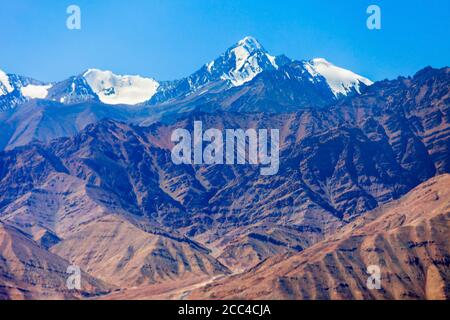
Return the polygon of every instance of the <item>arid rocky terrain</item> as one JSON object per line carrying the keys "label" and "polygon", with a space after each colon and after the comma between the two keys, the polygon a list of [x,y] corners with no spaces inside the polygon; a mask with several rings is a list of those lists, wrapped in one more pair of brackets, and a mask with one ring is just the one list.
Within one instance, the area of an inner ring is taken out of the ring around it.
{"label": "arid rocky terrain", "polygon": [[[450,240],[448,236],[450,227],[450,174],[444,174],[421,184],[399,200],[394,201],[367,213],[341,228],[331,236],[299,253],[279,255],[271,258],[244,273],[215,282],[192,292],[188,297],[194,299],[390,299],[450,299]],[[374,265],[379,266],[381,271],[381,289],[370,290],[367,285],[368,274],[367,267]]]}

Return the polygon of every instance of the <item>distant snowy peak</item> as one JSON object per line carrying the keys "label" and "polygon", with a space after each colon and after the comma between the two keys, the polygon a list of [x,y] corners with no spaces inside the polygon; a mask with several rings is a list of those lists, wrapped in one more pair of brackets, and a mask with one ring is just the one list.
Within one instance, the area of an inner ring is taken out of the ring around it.
{"label": "distant snowy peak", "polygon": [[[229,81],[235,87],[240,86],[252,80],[263,71],[276,70],[281,66],[293,61],[284,56],[271,56],[257,40],[251,36],[247,36],[230,48],[219,58],[207,64],[206,68],[211,75],[219,75],[220,79]],[[336,66],[322,58],[317,58],[310,61],[304,62],[304,67],[311,76],[311,81],[318,82],[325,80],[330,88],[335,97],[346,96],[353,92],[360,93],[361,84],[368,86],[374,83],[366,78],[345,69]]]}
{"label": "distant snowy peak", "polygon": [[234,86],[239,86],[250,81],[261,72],[268,70],[278,69],[277,58],[268,54],[261,44],[253,37],[247,36],[230,48],[217,59],[207,64],[206,67],[209,73],[214,76],[219,76],[220,79],[229,81]]}
{"label": "distant snowy peak", "polygon": [[42,99],[46,98],[48,91],[52,86],[31,78],[13,74],[7,74],[0,70],[0,111],[9,110],[16,108],[16,106],[32,99]]}
{"label": "distant snowy peak", "polygon": [[53,86],[48,89],[48,93],[45,99],[59,102],[65,104],[75,104],[82,103],[90,101],[98,101],[98,97],[92,90],[85,79],[81,76],[73,76],[69,78],[60,82],[55,83]]}
{"label": "distant snowy peak", "polygon": [[174,81],[161,82],[158,91],[148,104],[155,104],[168,101],[179,98],[183,99],[195,93],[202,95],[208,92],[216,92],[228,89],[232,87],[237,87],[249,82],[264,71],[271,71],[279,69],[282,66],[292,62],[292,60],[283,55],[277,56],[271,56],[255,38],[248,36],[233,45],[217,58],[204,65],[197,71],[185,78]]}
{"label": "distant snowy peak", "polygon": [[367,86],[373,85],[373,82],[366,78],[354,73],[353,72],[336,66],[322,58],[317,58],[310,61],[304,62],[304,66],[312,77],[322,76],[327,82],[333,93],[337,97],[342,96],[346,96],[355,90],[359,95],[360,91],[361,83]]}
{"label": "distant snowy peak", "polygon": [[104,71],[96,69],[90,69],[83,74],[86,81],[93,91],[103,103],[113,105],[121,104],[134,105],[150,100],[155,94],[160,86],[158,82],[153,79],[136,76],[131,76],[127,75],[123,76],[114,74],[110,71]]}

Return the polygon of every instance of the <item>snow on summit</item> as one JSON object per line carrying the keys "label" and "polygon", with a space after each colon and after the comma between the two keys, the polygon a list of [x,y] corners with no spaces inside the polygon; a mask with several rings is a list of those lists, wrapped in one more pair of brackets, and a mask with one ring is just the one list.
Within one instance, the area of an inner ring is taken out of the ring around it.
{"label": "snow on summit", "polygon": [[276,58],[268,54],[259,42],[254,38],[250,36],[247,36],[225,52],[220,58],[208,64],[207,67],[210,73],[214,72],[213,68],[223,68],[221,71],[222,73],[220,77],[223,80],[227,80],[231,82],[233,86],[239,86],[252,80],[257,75],[265,70],[278,68],[276,62]]}
{"label": "snow on summit", "polygon": [[360,82],[368,86],[372,85],[374,83],[366,78],[354,73],[353,72],[336,66],[326,60],[322,58],[317,58],[305,63],[305,67],[311,75],[313,77],[320,75],[325,78],[332,91],[337,98],[340,95],[346,95],[351,92],[353,88],[358,93],[360,93]]}
{"label": "snow on summit", "polygon": [[238,42],[238,46],[240,47],[244,47],[249,51],[253,51],[261,49],[263,50],[263,48],[261,44],[260,44],[258,40],[251,36],[246,36]]}
{"label": "snow on summit", "polygon": [[135,105],[150,100],[157,91],[159,83],[153,79],[137,76],[123,75],[125,76],[116,75],[110,71],[104,71],[96,69],[90,69],[83,74],[83,75],[91,89],[95,92],[103,103],[113,105],[120,104]]}

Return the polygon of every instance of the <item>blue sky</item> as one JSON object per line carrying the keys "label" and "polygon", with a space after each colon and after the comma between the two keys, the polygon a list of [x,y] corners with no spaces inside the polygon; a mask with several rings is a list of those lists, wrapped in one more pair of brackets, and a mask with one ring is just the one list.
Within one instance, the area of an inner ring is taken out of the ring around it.
{"label": "blue sky", "polygon": [[[61,80],[91,67],[111,70],[120,74],[140,74],[162,80],[171,80],[186,76],[217,56],[244,36],[251,35],[257,38],[269,52],[275,55],[283,53],[292,58],[301,59],[323,57],[337,65],[347,68],[375,80],[413,74],[425,66],[441,67],[450,65],[450,0],[347,0],[343,1],[287,0],[96,0],[0,0],[0,27],[2,31],[0,51],[0,69],[10,73],[21,74],[48,81]],[[366,29],[366,8],[371,4],[378,4],[382,11],[382,29],[374,31]],[[66,9],[71,3],[80,6],[82,15],[82,30],[76,31],[66,29]]]}

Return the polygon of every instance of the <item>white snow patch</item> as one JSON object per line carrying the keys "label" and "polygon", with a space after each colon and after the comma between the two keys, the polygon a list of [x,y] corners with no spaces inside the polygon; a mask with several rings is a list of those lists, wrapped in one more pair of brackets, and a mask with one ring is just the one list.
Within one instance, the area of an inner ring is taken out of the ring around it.
{"label": "white snow patch", "polygon": [[235,69],[238,70],[242,68],[247,61],[247,60],[250,56],[250,54],[248,50],[243,46],[239,46],[235,48],[232,51],[235,57],[236,62]]}
{"label": "white snow patch", "polygon": [[114,74],[110,71],[105,71],[94,69],[90,69],[83,75],[91,89],[95,92],[103,103],[113,105],[120,104],[135,105],[150,100],[156,93],[159,86],[159,83],[153,79],[136,76],[125,75],[123,76]]}
{"label": "white snow patch", "polygon": [[257,57],[253,55],[254,56],[246,56],[241,50],[237,50],[236,63],[236,67],[230,71],[228,75],[224,74],[221,78],[225,80],[229,80],[235,86],[240,86],[245,83],[250,81],[260,73],[264,70],[259,66]]}
{"label": "white snow patch", "polygon": [[275,69],[278,69],[278,65],[277,65],[275,56],[272,56],[268,54],[266,54],[267,57],[272,65]]}
{"label": "white snow patch", "polygon": [[208,71],[210,74],[213,66],[214,66],[215,62],[214,60],[212,61],[207,64],[206,65]]}
{"label": "white snow patch", "polygon": [[238,42],[237,46],[230,51],[235,60],[235,67],[227,73],[222,75],[221,79],[230,81],[233,86],[240,86],[245,83],[250,81],[260,73],[263,71],[257,60],[261,59],[261,55],[266,55],[266,56],[274,66],[275,58],[261,51],[263,49],[260,43],[253,37],[248,36]]}
{"label": "white snow patch", "polygon": [[0,96],[5,95],[13,91],[14,91],[14,89],[11,85],[9,81],[9,78],[7,74],[1,70],[0,71]]}
{"label": "white snow patch", "polygon": [[26,86],[21,88],[21,91],[22,95],[28,98],[35,99],[44,99],[46,98],[48,94],[48,90],[53,86],[51,85],[28,85]]}
{"label": "white snow patch", "polygon": [[[336,66],[326,60],[322,58],[317,58],[305,63],[305,67],[310,74],[313,78],[319,75],[323,76],[326,80],[333,92],[336,97],[340,95],[347,95],[354,88],[356,92],[360,93],[360,83],[362,83],[369,86],[373,84],[373,82],[366,78],[354,73],[353,72]],[[312,81],[314,79],[309,79]]]}

